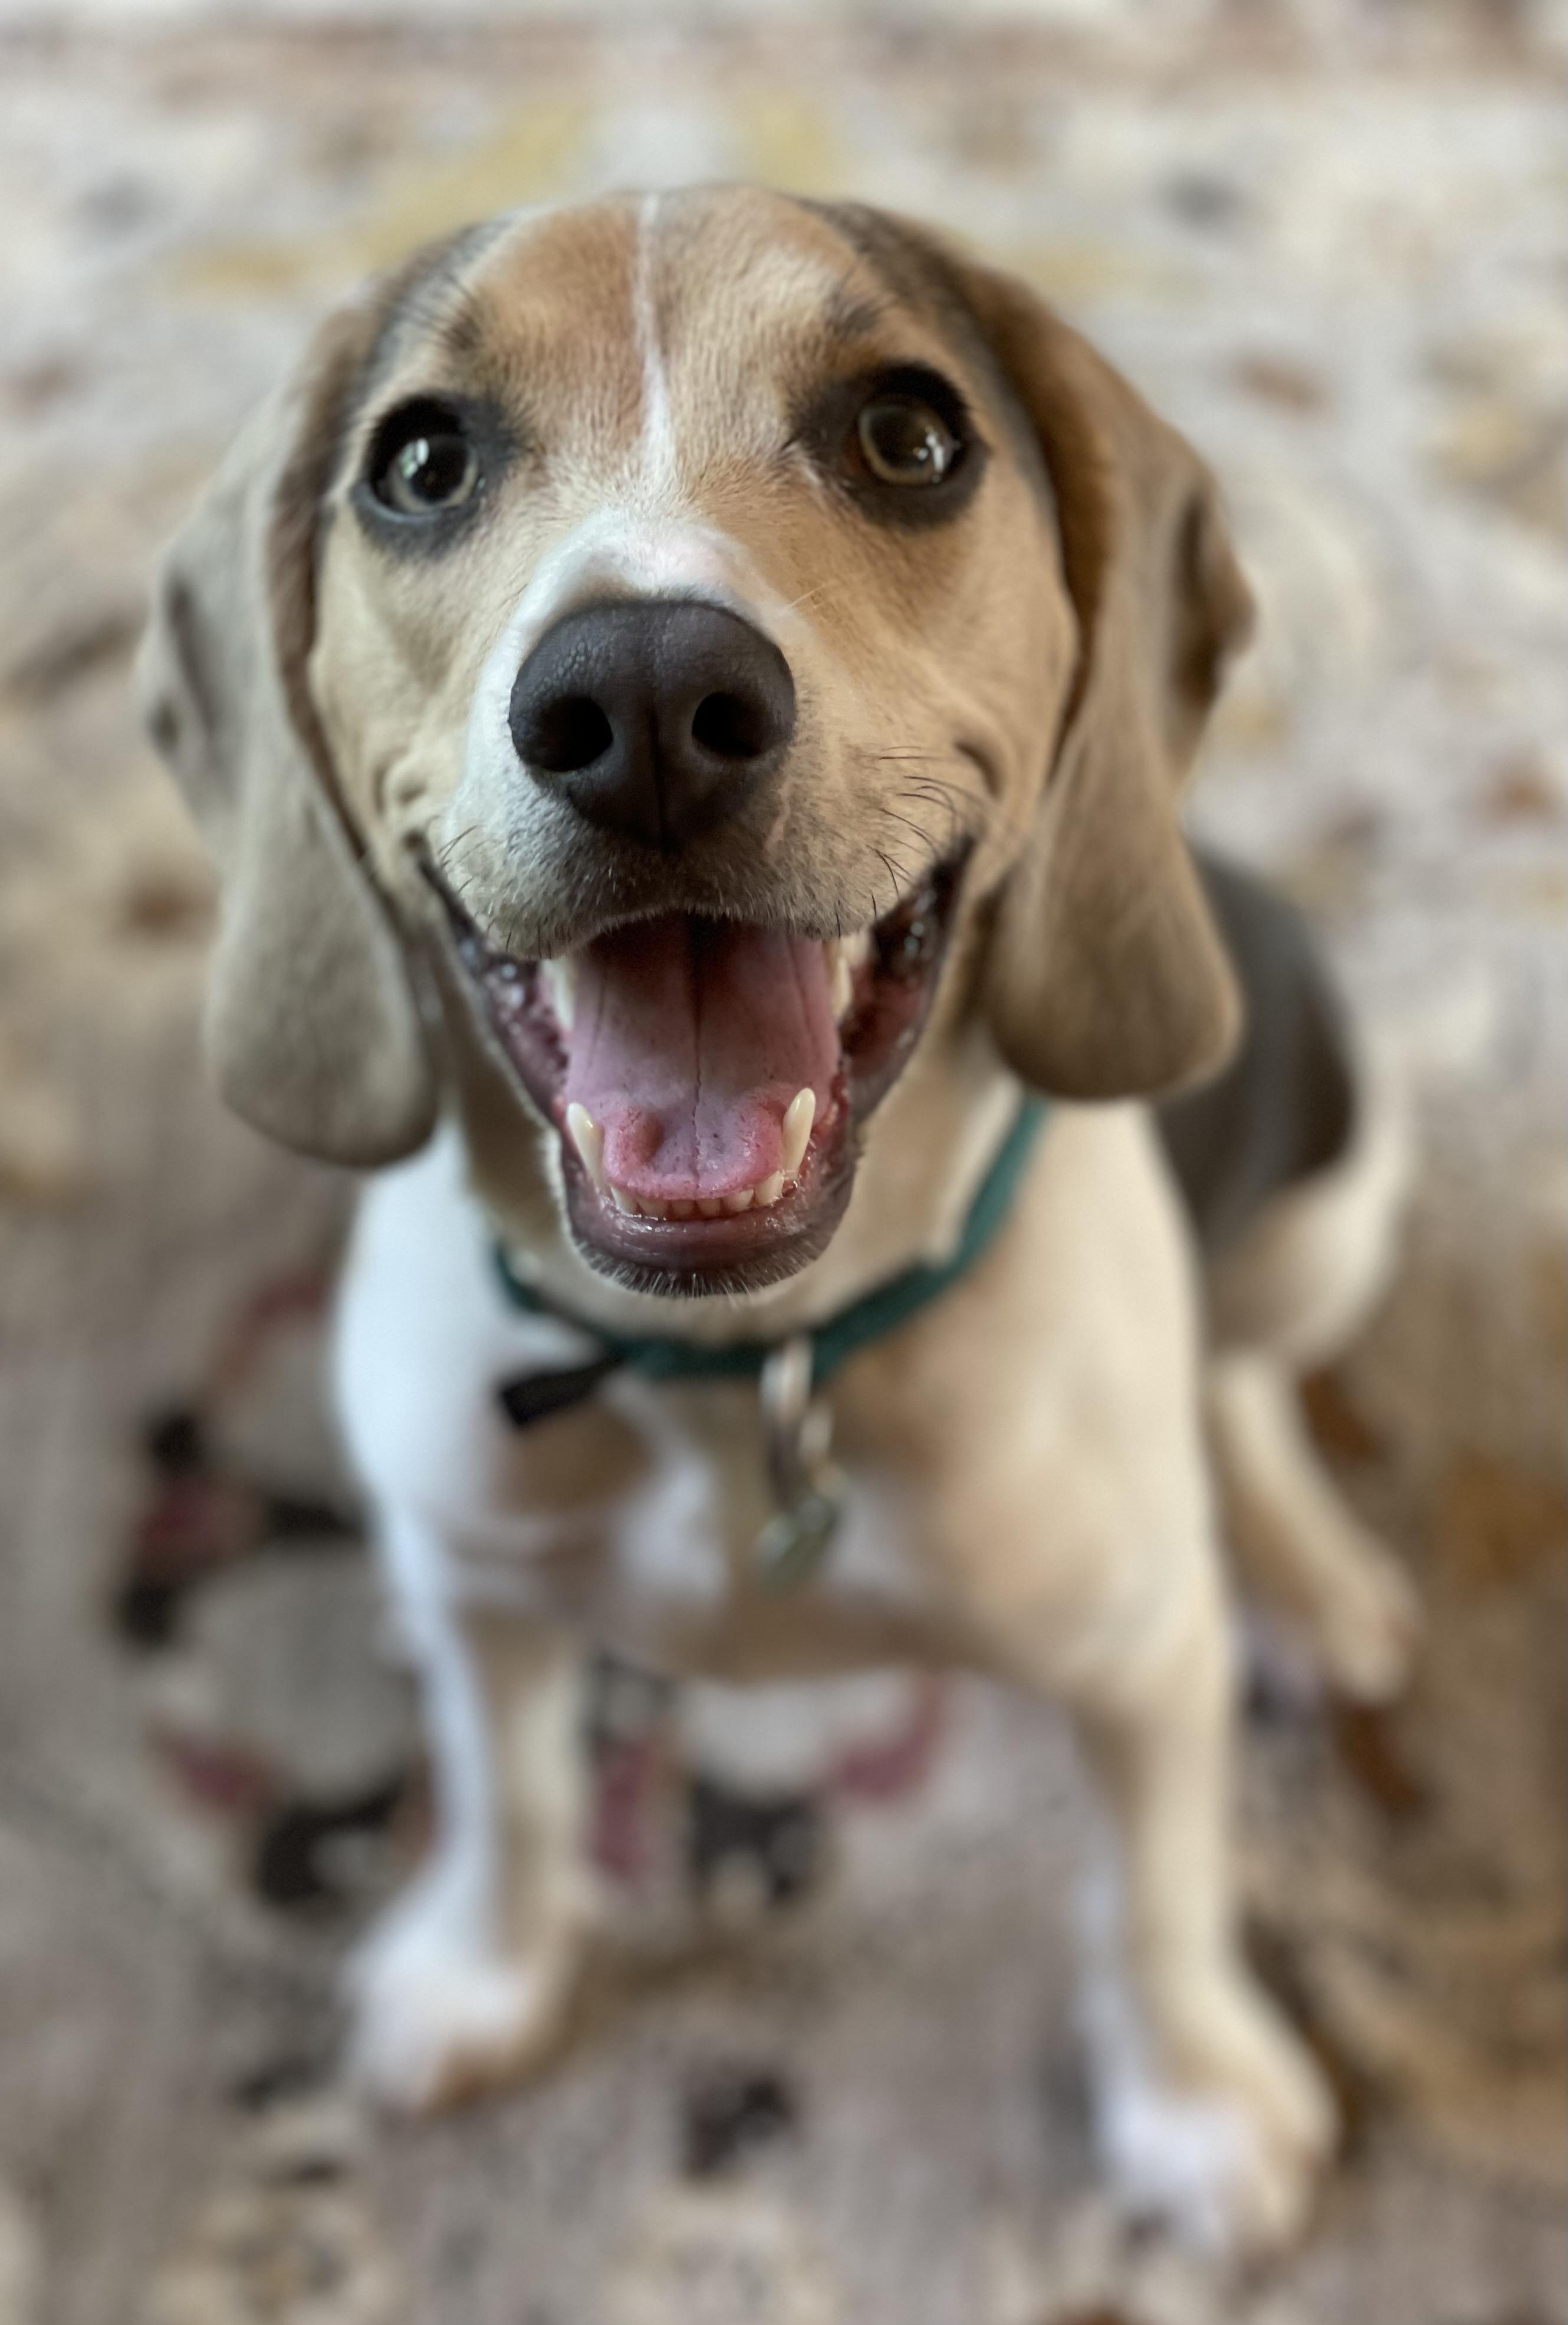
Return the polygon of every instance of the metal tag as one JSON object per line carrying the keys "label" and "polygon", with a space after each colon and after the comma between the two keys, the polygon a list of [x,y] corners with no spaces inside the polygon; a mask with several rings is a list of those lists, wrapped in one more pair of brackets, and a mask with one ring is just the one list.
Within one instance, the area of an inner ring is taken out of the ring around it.
{"label": "metal tag", "polygon": [[816,1570],[830,1545],[842,1514],[843,1478],[829,1458],[833,1415],[824,1401],[811,1399],[813,1353],[809,1334],[798,1334],[771,1352],[761,1371],[760,1391],[767,1443],[768,1474],[779,1512],[756,1539],[755,1556],[763,1579],[774,1589],[791,1589],[804,1582]]}
{"label": "metal tag", "polygon": [[772,1589],[788,1589],[805,1582],[816,1570],[827,1552],[842,1514],[837,1501],[823,1492],[807,1492],[788,1512],[781,1512],[766,1525],[758,1537],[755,1554],[764,1579]]}

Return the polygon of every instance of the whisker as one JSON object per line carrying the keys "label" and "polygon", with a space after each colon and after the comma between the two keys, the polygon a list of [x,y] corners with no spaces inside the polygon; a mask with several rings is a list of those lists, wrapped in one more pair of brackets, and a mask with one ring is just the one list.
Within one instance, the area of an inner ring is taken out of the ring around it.
{"label": "whisker", "polygon": [[888,818],[899,823],[924,845],[929,843],[930,837],[920,825],[912,819],[882,803],[881,811]]}
{"label": "whisker", "polygon": [[903,892],[909,884],[905,867],[880,848],[873,848],[872,851],[888,872],[892,885],[893,904],[890,910],[896,906]]}
{"label": "whisker", "polygon": [[[915,799],[907,793],[899,793],[900,799],[912,805],[925,804],[941,808],[945,811],[947,822],[946,844],[949,851],[955,847],[961,831],[965,831],[967,828],[963,822],[954,803],[938,798],[924,801]],[[922,827],[912,818],[906,816],[892,809],[886,811],[911,829],[920,829],[922,838],[926,836]]]}
{"label": "whisker", "polygon": [[443,866],[456,858],[467,840],[473,837],[479,828],[476,822],[467,827],[438,853],[437,859],[438,864]]}
{"label": "whisker", "polygon": [[829,585],[823,583],[805,591],[778,609],[782,613],[789,613],[826,595]]}

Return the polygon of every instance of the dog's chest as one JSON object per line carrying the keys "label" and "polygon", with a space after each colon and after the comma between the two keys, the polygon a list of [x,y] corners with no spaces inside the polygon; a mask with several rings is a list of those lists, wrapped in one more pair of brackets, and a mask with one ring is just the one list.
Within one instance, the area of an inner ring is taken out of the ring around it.
{"label": "dog's chest", "polygon": [[843,1521],[808,1591],[775,1595],[760,1579],[755,1544],[773,1512],[757,1385],[749,1380],[658,1381],[629,1369],[610,1376],[584,1405],[519,1431],[506,1422],[497,1393],[503,1381],[583,1362],[583,1339],[555,1321],[509,1307],[452,1154],[440,1146],[372,1184],[362,1207],[342,1295],[337,1345],[337,1401],[352,1453],[372,1497],[383,1506],[422,1514],[436,1553],[454,1558],[466,1589],[541,1615],[565,1616],[627,1648],[676,1661],[770,1654],[768,1633],[792,1642],[785,1660],[809,1665],[844,1652],[852,1631],[872,1653],[884,1630],[890,1653],[907,1646],[927,1598],[909,1555],[909,1517],[891,1483],[866,1472],[848,1478]]}
{"label": "dog's chest", "polygon": [[[787,1606],[791,1631],[814,1609],[829,1624],[850,1608],[897,1617],[913,1614],[924,1600],[910,1557],[909,1514],[890,1481],[860,1471],[843,1477],[840,1520],[807,1589],[791,1589],[769,1580],[761,1538],[778,1511],[770,1486],[757,1391],[751,1382],[673,1385],[629,1374],[604,1385],[595,1413],[583,1416],[582,1504],[558,1518],[552,1541],[534,1533],[533,1577],[547,1589],[585,1594],[585,1609],[609,1635],[695,1641],[715,1632],[762,1627]],[[603,1487],[612,1441],[621,1448],[616,1485]],[[629,1474],[625,1448],[637,1450],[634,1474]]]}

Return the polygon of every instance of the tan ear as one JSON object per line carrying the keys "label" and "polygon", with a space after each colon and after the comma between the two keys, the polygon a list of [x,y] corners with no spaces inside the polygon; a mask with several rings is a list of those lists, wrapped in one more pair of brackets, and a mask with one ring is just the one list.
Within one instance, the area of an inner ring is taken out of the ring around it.
{"label": "tan ear", "polygon": [[421,1145],[433,1125],[437,1092],[407,958],[343,807],[303,676],[313,634],[318,522],[346,411],[375,326],[368,307],[334,317],[317,336],[301,375],[254,418],[163,559],[137,678],[148,728],[183,790],[220,872],[220,926],[208,987],[203,1044],[225,1100],[255,1126],[288,1145],[319,1157],[364,1167],[393,1160]]}
{"label": "tan ear", "polygon": [[1028,848],[999,897],[985,966],[984,998],[1001,1053],[1025,1079],[1047,1091],[1089,1099],[1154,1095],[1207,1078],[1224,1061],[1239,1033],[1241,1005],[1231,969],[1177,821],[1181,786],[1230,655],[1250,633],[1252,599],[1232,553],[1212,476],[1194,453],[1084,340],[1018,281],[948,255],[957,290],[1038,440],[1058,511],[1065,579],[1080,625],[1079,662]]}

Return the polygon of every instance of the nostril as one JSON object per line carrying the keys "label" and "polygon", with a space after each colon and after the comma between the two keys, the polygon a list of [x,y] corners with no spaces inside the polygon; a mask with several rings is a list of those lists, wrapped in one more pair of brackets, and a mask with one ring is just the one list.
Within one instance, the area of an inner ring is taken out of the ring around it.
{"label": "nostril", "polygon": [[614,739],[613,726],[601,706],[589,696],[576,695],[558,698],[537,707],[527,719],[519,742],[521,754],[530,764],[552,773],[570,773],[588,768],[610,748]]}
{"label": "nostril", "polygon": [[692,736],[704,749],[718,756],[745,761],[759,756],[770,748],[776,738],[775,724],[765,703],[730,693],[715,692],[701,699],[690,722]]}
{"label": "nostril", "polygon": [[796,723],[795,683],[779,647],[736,613],[698,600],[632,597],[585,605],[561,616],[533,644],[513,678],[506,720],[521,774],[555,804],[598,828],[667,854],[702,836],[755,803],[783,762]]}

